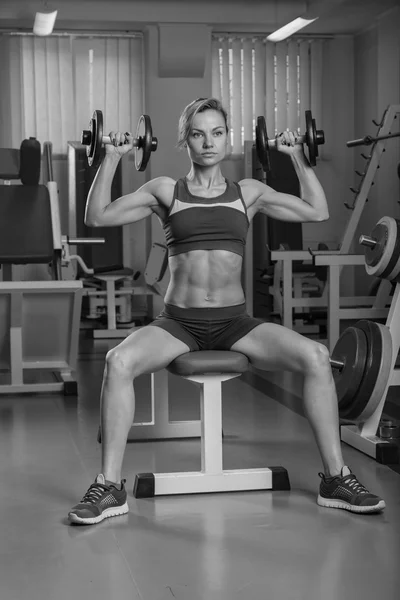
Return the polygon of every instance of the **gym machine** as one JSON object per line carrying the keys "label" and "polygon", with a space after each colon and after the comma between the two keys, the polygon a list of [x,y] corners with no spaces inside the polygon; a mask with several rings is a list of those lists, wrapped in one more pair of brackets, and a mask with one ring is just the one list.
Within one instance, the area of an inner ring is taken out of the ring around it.
{"label": "gym machine", "polygon": [[[41,157],[40,143],[31,138],[27,144],[22,143],[19,151],[11,150],[11,154],[18,159],[14,161],[15,169],[0,174],[6,183],[0,187],[0,263],[3,267],[3,280],[0,284],[0,369],[1,373],[0,394],[43,392],[62,392],[66,395],[77,395],[77,383],[73,375],[76,367],[82,295],[82,283],[78,281],[61,281],[62,249],[73,241],[61,235],[60,215],[57,183],[49,180],[46,185],[39,184]],[[12,264],[29,265],[34,263],[52,266],[47,276],[53,280],[29,281],[12,281]],[[47,165],[51,162],[50,145],[45,145]],[[21,185],[8,185],[12,180],[21,180]],[[74,239],[73,243],[87,243],[87,240]]]}

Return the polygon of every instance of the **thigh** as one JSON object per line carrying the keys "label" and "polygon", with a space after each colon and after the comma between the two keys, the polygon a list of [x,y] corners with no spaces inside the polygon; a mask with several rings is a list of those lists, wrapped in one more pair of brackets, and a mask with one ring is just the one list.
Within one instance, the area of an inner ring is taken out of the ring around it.
{"label": "thigh", "polygon": [[164,329],[150,325],[148,325],[134,331],[129,335],[117,346],[110,352],[124,363],[130,366],[134,371],[135,376],[148,373],[152,373],[162,369],[169,365],[174,359],[183,354],[191,351],[188,345]]}
{"label": "thigh", "polygon": [[232,345],[230,350],[240,352],[247,356],[251,364],[257,368],[265,370],[286,370],[303,372],[307,363],[307,358],[311,350],[317,343],[305,337],[294,331],[280,325],[272,323],[262,323],[256,327]]}

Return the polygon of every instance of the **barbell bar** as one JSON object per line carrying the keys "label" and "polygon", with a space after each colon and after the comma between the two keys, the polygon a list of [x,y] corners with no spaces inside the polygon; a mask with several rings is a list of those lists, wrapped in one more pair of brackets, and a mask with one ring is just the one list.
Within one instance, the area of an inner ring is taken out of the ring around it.
{"label": "barbell bar", "polygon": [[333,358],[330,358],[329,360],[332,368],[341,370],[344,368],[345,364],[346,363],[342,360],[338,360]]}
{"label": "barbell bar", "polygon": [[368,135],[363,138],[358,139],[349,141],[346,143],[347,147],[353,147],[361,145],[365,145],[367,146],[381,140],[388,139],[395,137],[399,137],[400,136],[400,132],[396,132],[396,133],[378,136],[377,137],[373,137]]}

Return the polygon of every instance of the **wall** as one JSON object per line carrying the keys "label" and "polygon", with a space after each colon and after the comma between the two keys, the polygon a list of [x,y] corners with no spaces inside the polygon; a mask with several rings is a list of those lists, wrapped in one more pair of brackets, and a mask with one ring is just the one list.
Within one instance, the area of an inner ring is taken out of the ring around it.
{"label": "wall", "polygon": [[[400,7],[382,16],[374,27],[355,37],[355,94],[354,98],[355,114],[355,125],[354,138],[361,138],[368,134],[375,136],[377,129],[372,120],[380,121],[384,111],[388,105],[400,104]],[[399,218],[400,187],[396,168],[400,161],[400,142],[398,137],[385,142],[386,150],[382,157],[375,179],[375,184],[371,189],[366,206],[361,219],[356,238],[362,233],[369,234],[379,219],[385,215]],[[367,293],[372,281],[363,268],[356,270],[356,288],[359,294]],[[360,155],[362,151],[367,155],[372,146],[351,150],[355,156],[355,166],[361,173],[364,169],[365,162]],[[400,114],[393,125],[392,132],[399,131]],[[355,187],[360,178],[354,176]]]}
{"label": "wall", "polygon": [[[152,156],[151,163],[146,172],[148,178],[167,176],[174,178],[182,177],[187,171],[190,165],[186,152],[177,149],[178,125],[179,116],[183,109],[188,103],[196,98],[209,94],[211,89],[211,29],[200,25],[201,34],[199,38],[207,41],[204,59],[204,75],[195,78],[191,77],[159,77],[159,34],[157,25],[150,25],[146,33],[146,109],[152,117],[154,131],[159,140],[159,147],[156,153]],[[153,216],[151,226],[151,238],[148,238],[148,249],[151,242],[165,242],[164,234],[157,217]],[[177,44],[184,50],[184,41],[179,35],[180,31],[178,27],[177,32]],[[161,299],[154,299],[154,311],[161,309],[162,303]]]}
{"label": "wall", "polygon": [[[160,23],[192,23],[215,24],[222,27],[232,25],[256,26],[268,31],[273,30],[278,23],[287,22],[296,14],[301,14],[306,11],[307,1],[285,0],[271,1],[247,0],[246,5],[240,0],[111,0],[58,0],[52,5],[58,10],[57,27],[69,27],[87,29],[118,29],[123,30]],[[13,27],[17,23],[19,27],[32,27],[33,16],[43,3],[38,0],[0,0],[0,27]]]}

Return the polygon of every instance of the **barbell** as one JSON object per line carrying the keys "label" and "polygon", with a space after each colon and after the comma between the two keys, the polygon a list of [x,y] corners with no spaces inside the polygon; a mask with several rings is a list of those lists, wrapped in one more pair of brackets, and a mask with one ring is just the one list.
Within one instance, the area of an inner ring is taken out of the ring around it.
{"label": "barbell", "polygon": [[[90,166],[98,167],[101,161],[101,149],[104,144],[111,144],[110,136],[103,136],[103,115],[101,110],[95,110],[89,124],[89,129],[82,131],[81,143],[86,146],[86,150],[88,158],[88,162]],[[144,171],[150,158],[152,152],[156,151],[158,144],[158,140],[152,134],[151,118],[147,115],[141,115],[138,121],[136,136],[133,141],[133,145],[135,149],[135,166],[138,171]]]}
{"label": "barbell", "polygon": [[[302,144],[306,145],[308,149],[309,161],[312,166],[316,166],[316,159],[319,155],[318,146],[325,143],[324,131],[316,129],[316,121],[312,118],[312,114],[311,110],[305,111],[306,127],[306,132],[296,140],[296,144]],[[258,159],[266,173],[271,171],[270,160],[270,148],[276,148],[276,144],[277,138],[268,138],[266,123],[264,116],[258,116],[255,133],[256,141],[256,150]]]}

